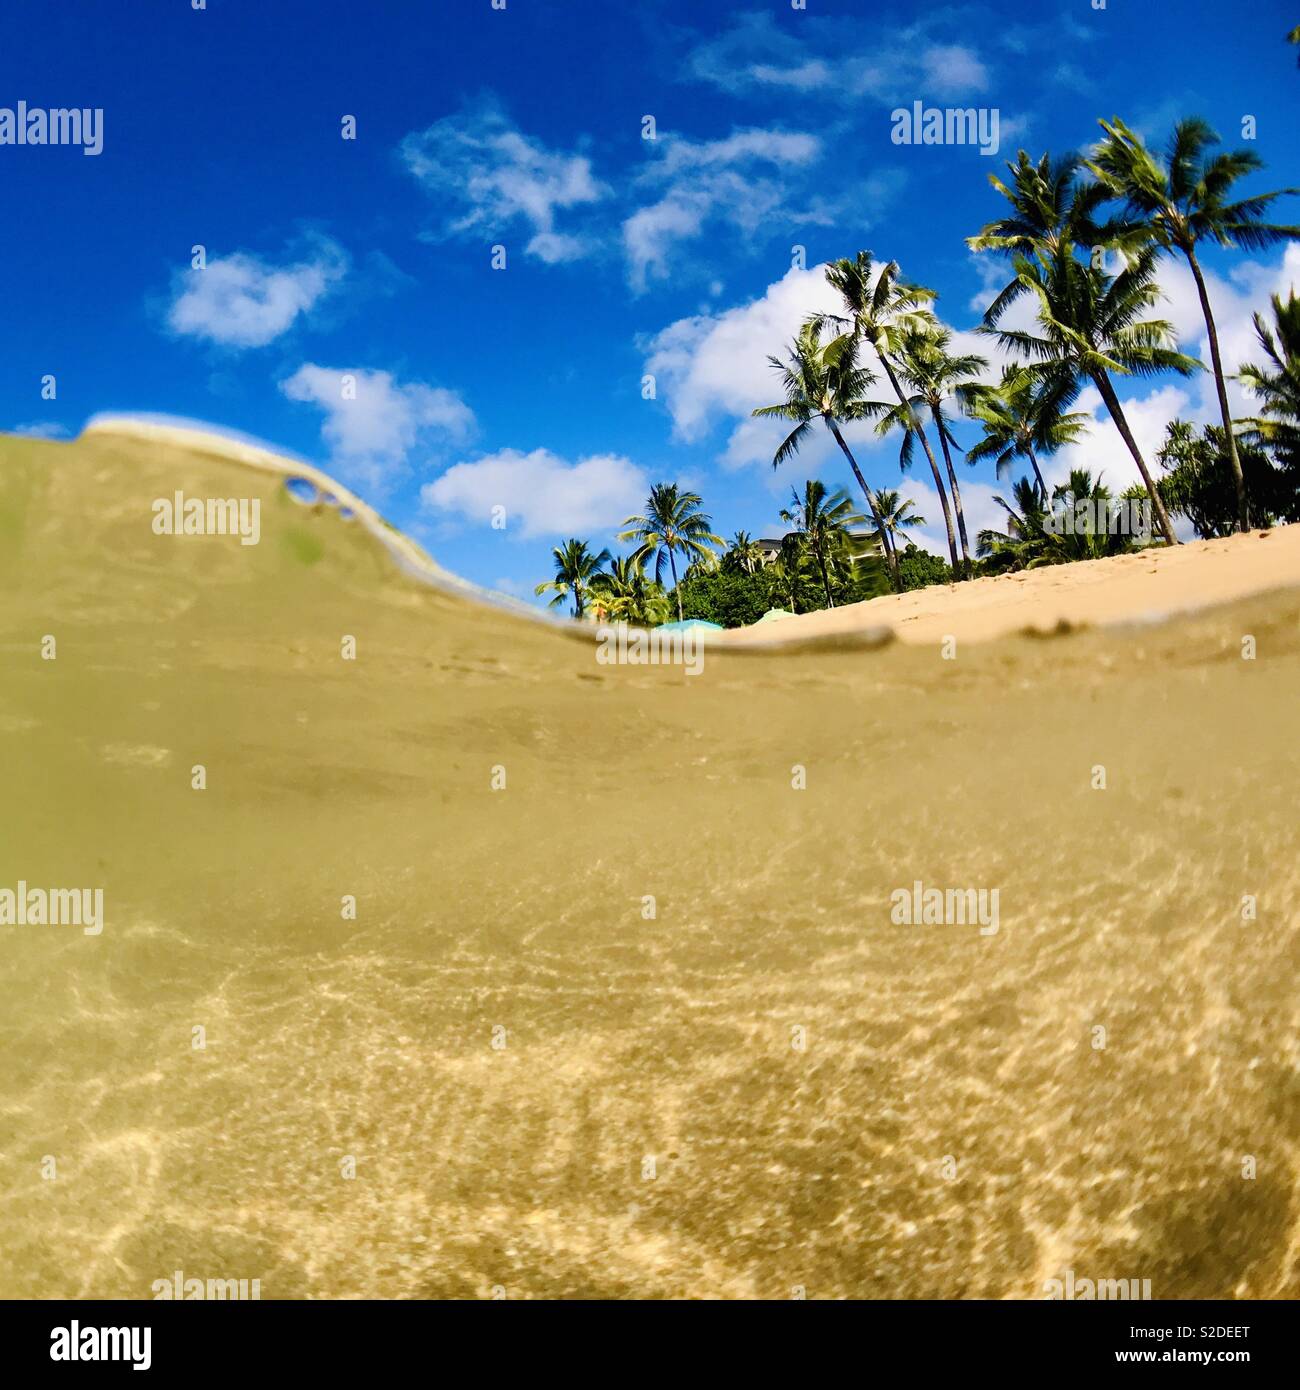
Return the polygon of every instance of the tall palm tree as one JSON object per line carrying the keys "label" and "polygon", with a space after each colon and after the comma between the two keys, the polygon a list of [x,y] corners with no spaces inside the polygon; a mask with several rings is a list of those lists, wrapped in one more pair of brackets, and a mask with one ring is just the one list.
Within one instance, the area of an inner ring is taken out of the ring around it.
{"label": "tall palm tree", "polygon": [[[957,446],[944,410],[945,401],[951,397],[963,402],[988,366],[987,358],[974,354],[951,355],[952,333],[937,322],[925,327],[908,328],[899,341],[899,359],[902,378],[910,390],[906,405],[909,411],[929,410],[942,450],[955,513],[964,563],[969,567],[971,557],[959,485],[952,461],[951,448]],[[913,434],[909,431],[904,437],[901,461],[905,469],[911,463]],[[904,407],[896,406],[876,427],[883,433],[899,420],[890,420]]]}
{"label": "tall palm tree", "polygon": [[600,572],[601,566],[610,560],[609,550],[604,549],[598,554],[592,554],[586,541],[574,537],[552,550],[556,574],[553,579],[538,584],[534,591],[539,596],[548,592],[555,593],[548,606],[557,607],[570,598],[574,604],[573,615],[577,619],[583,616],[587,595],[592,582]]}
{"label": "tall palm tree", "polygon": [[1016,457],[1028,458],[1044,502],[1049,494],[1038,460],[1038,453],[1048,454],[1077,440],[1090,424],[1090,417],[1083,412],[1067,413],[1063,407],[1074,393],[1070,381],[1046,379],[1016,363],[1004,367],[1001,382],[995,387],[977,387],[964,398],[968,414],[983,426],[984,437],[965,453],[970,464],[993,458],[999,480],[1007,477]]}
{"label": "tall palm tree", "polygon": [[1292,290],[1285,304],[1278,295],[1271,296],[1274,324],[1270,327],[1261,314],[1254,314],[1256,334],[1267,361],[1264,365],[1244,364],[1239,371],[1240,381],[1262,399],[1261,415],[1249,422],[1255,439],[1272,450],[1287,470],[1300,470],[1300,301]]}
{"label": "tall palm tree", "polygon": [[911,499],[900,499],[901,494],[897,491],[882,490],[877,495],[884,527],[892,545],[896,548],[900,535],[905,540],[909,539],[903,533],[904,528],[925,525],[925,518],[915,511],[915,502]]}
{"label": "tall palm tree", "polygon": [[711,532],[712,518],[702,511],[702,497],[692,492],[681,492],[676,484],[657,484],[652,487],[643,514],[626,517],[619,540],[639,542],[632,556],[643,563],[653,554],[655,582],[661,583],[664,560],[668,560],[672,575],[679,620],[683,617],[682,601],[678,586],[676,555],[681,553],[691,561],[697,561],[711,554],[711,547],[724,545],[723,539]]}
{"label": "tall palm tree", "polygon": [[834,607],[828,565],[838,542],[848,539],[853,528],[864,524],[865,518],[855,510],[849,496],[841,489],[830,493],[823,482],[814,479],[806,481],[802,500],[796,490],[792,490],[792,507],[781,511],[781,519],[801,535],[819,572],[828,607]]}
{"label": "tall palm tree", "polygon": [[[785,362],[770,356],[769,363],[781,374],[786,400],[753,410],[755,418],[778,418],[796,422],[794,428],[777,450],[772,461],[774,469],[795,456],[819,417],[823,421],[844,454],[880,531],[880,518],[873,491],[867,483],[840,429],[841,422],[863,420],[883,408],[865,400],[863,392],[875,381],[872,372],[858,364],[858,344],[854,335],[841,335],[823,346],[821,339],[824,323],[812,318],[802,326]],[[897,559],[885,548],[892,578],[898,583]]]}
{"label": "tall palm tree", "polygon": [[745,574],[754,575],[763,564],[763,553],[758,544],[748,533],[742,530],[736,533],[726,554],[723,558],[724,564],[729,568]]}
{"label": "tall palm tree", "polygon": [[[1154,280],[1156,249],[1149,246],[1137,252],[1116,277],[1078,256],[1074,244],[1065,238],[1052,255],[1014,256],[1017,286],[1037,298],[1039,333],[996,329],[992,306],[986,314],[986,330],[995,333],[1004,348],[1030,357],[1044,376],[1078,383],[1087,379],[1095,385],[1146,486],[1162,535],[1171,546],[1178,543],[1165,507],[1111,381],[1111,372],[1147,376],[1169,370],[1190,376],[1199,363],[1174,349],[1172,326],[1166,321],[1142,317],[1161,295]],[[999,300],[1009,303],[1006,290]]]}
{"label": "tall palm tree", "polygon": [[961,573],[951,511],[943,482],[920,415],[909,405],[900,380],[898,362],[903,336],[910,331],[929,329],[934,322],[930,307],[936,296],[932,290],[900,280],[898,263],[891,261],[876,268],[870,251],[860,251],[854,259],[841,258],[827,267],[826,279],[842,298],[848,316],[822,315],[815,322],[849,323],[853,337],[865,340],[874,350],[886,374],[898,405],[892,423],[917,437],[927,457],[941,503],[954,572]]}
{"label": "tall palm tree", "polygon": [[1246,150],[1208,154],[1220,138],[1204,120],[1194,117],[1176,123],[1163,159],[1151,152],[1137,134],[1117,117],[1099,122],[1106,135],[1087,166],[1115,197],[1123,200],[1121,221],[1112,231],[1119,245],[1127,247],[1148,245],[1186,258],[1196,286],[1206,327],[1223,429],[1237,495],[1240,531],[1250,529],[1244,478],[1236,444],[1216,324],[1196,247],[1204,241],[1259,250],[1300,236],[1300,227],[1276,225],[1263,220],[1272,204],[1284,194],[1300,190],[1286,189],[1232,201],[1233,186],[1239,179],[1264,167],[1258,155]]}

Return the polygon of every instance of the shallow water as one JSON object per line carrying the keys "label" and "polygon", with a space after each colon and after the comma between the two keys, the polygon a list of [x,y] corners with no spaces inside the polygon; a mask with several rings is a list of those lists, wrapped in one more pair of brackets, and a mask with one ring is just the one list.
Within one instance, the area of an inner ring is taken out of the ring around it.
{"label": "shallow water", "polygon": [[[418,583],[336,506],[303,507],[276,477],[173,448],[101,437],[72,445],[0,440],[0,885],[103,886],[106,927],[0,926],[0,1296],[148,1297],[158,1278],[261,1278],[262,1297],[748,1297],[1041,1297],[1050,1278],[1150,1279],[1153,1298],[1300,1293],[1300,1071],[1296,933],[1300,594],[1291,591],[1157,626],[963,646],[953,662],[924,647],[707,654],[704,671],[598,665],[591,643]],[[175,492],[261,498],[261,543],[151,534],[150,502]],[[999,930],[891,922],[891,894],[914,883],[999,890]]]}

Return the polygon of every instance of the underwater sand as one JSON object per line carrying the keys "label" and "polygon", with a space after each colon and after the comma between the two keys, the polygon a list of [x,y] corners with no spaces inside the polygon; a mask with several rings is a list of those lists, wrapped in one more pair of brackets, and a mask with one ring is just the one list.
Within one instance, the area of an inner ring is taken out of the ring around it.
{"label": "underwater sand", "polygon": [[[103,887],[105,927],[0,926],[0,1296],[147,1298],[159,1278],[260,1278],[263,1298],[454,1297],[1039,1297],[1051,1277],[1150,1279],[1154,1298],[1300,1294],[1300,994],[1298,990],[1300,589],[1262,594],[1156,625],[961,644],[953,662],[929,644],[758,653],[709,648],[705,668],[600,666],[591,643],[404,576],[359,521],[292,501],[278,477],[169,444],[98,434],[70,444],[0,439],[0,883]],[[175,492],[262,498],[261,542],[153,536],[149,504]],[[890,894],[915,882],[1000,890],[1000,927],[894,925]]]}

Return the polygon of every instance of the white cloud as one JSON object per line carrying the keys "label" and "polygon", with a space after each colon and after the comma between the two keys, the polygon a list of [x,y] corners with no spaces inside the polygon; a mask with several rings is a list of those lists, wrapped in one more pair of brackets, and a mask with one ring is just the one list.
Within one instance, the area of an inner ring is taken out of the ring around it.
{"label": "white cloud", "polygon": [[176,276],[167,321],[173,332],[236,348],[264,347],[287,330],[301,314],[307,313],[344,275],[348,266],[348,256],[338,244],[323,238],[315,242],[315,255],[308,259],[278,267],[254,255],[238,253],[208,261],[205,269],[190,269]]}
{"label": "white cloud", "polygon": [[647,474],[623,455],[587,455],[572,463],[541,447],[527,453],[507,448],[474,461],[458,463],[421,489],[421,503],[430,510],[458,514],[472,523],[489,526],[494,506],[505,507],[507,533],[526,539],[609,531],[638,509],[648,489]]}
{"label": "white cloud", "polygon": [[[766,358],[782,354],[810,313],[839,311],[840,299],[824,279],[824,265],[804,270],[792,269],[756,300],[740,306],[675,321],[648,341],[645,370],[657,378],[658,394],[672,415],[675,437],[689,442],[705,435],[720,416],[747,418],[755,407],[771,403],[780,395],[777,375]],[[746,427],[744,438],[753,438],[758,430]],[[741,463],[749,459],[732,455],[732,462]],[[747,426],[764,426],[767,422],[747,422]]]}
{"label": "white cloud", "polygon": [[[905,529],[903,535],[920,547],[948,561],[950,557],[941,503],[931,481],[922,479],[921,470],[929,477],[928,465],[918,451],[917,461],[909,472],[898,479],[882,484],[886,489],[899,492],[900,498],[913,500],[915,513],[925,518],[925,525]],[[954,455],[954,467],[957,472],[969,544],[972,554],[976,552],[979,531],[986,529],[1005,531],[1006,514],[994,499],[999,495],[1010,500],[1010,485],[996,486],[976,480],[959,455]],[[953,518],[954,538],[960,543],[955,512]],[[945,490],[949,484],[944,470]],[[939,458],[940,469],[945,467]]]}
{"label": "white cloud", "polygon": [[979,93],[987,89],[989,82],[988,71],[973,49],[960,45],[936,45],[922,51],[919,56],[922,86],[925,92],[937,98],[944,98]]}
{"label": "white cloud", "polygon": [[821,156],[821,142],[814,136],[794,131],[749,129],[712,142],[695,142],[681,137],[663,135],[654,143],[651,161],[637,183],[656,197],[623,222],[623,238],[630,284],[637,293],[644,291],[649,281],[668,278],[674,252],[680,243],[699,237],[711,223],[720,227],[720,235],[751,237],[775,224],[828,223],[831,219],[820,199],[802,196],[804,177]]}
{"label": "white cloud", "polygon": [[[1046,481],[1051,489],[1066,481],[1071,470],[1077,468],[1087,469],[1095,479],[1102,474],[1105,486],[1115,495],[1142,481],[1140,473],[1115,425],[1107,413],[1096,389],[1090,386],[1083,391],[1072,409],[1093,414],[1095,421],[1084,438],[1039,461]],[[1164,439],[1167,423],[1174,418],[1188,418],[1192,398],[1185,386],[1170,384],[1161,386],[1144,395],[1124,398],[1122,381],[1114,378],[1125,416],[1153,478],[1161,474],[1155,457]]]}
{"label": "white cloud", "polygon": [[590,160],[585,155],[552,150],[514,128],[495,100],[485,100],[455,115],[446,117],[404,139],[399,150],[407,168],[448,213],[439,235],[456,236],[471,234],[502,238],[511,226],[521,221],[533,231],[524,251],[547,264],[577,260],[589,253],[590,244],[574,235],[556,230],[556,214],[601,201],[609,191],[593,174]]}
{"label": "white cloud", "polygon": [[418,382],[399,384],[388,371],[329,368],[308,363],[279,385],[289,399],[313,404],[327,412],[321,435],[331,451],[331,466],[344,481],[357,481],[379,490],[408,469],[410,453],[418,446],[432,449],[467,440],[475,425],[474,414],[455,392]]}
{"label": "white cloud", "polygon": [[832,101],[852,102],[867,94],[889,104],[902,99],[956,97],[985,91],[990,80],[987,68],[975,50],[967,44],[936,41],[935,36],[946,20],[942,13],[905,26],[882,26],[879,21],[800,19],[798,33],[782,29],[767,12],[742,15],[723,34],[699,43],[685,59],[689,75],[734,94],[764,95],[781,88],[801,93],[819,92]]}
{"label": "white cloud", "polygon": [[[1219,338],[1224,371],[1233,378],[1242,364],[1263,360],[1251,316],[1258,311],[1271,323],[1270,295],[1279,294],[1284,300],[1292,290],[1300,291],[1300,244],[1288,244],[1280,261],[1270,266],[1254,260],[1240,260],[1233,267],[1227,280],[1203,268]],[[1158,311],[1172,322],[1183,350],[1200,357],[1208,365],[1211,359],[1202,310],[1189,266],[1182,258],[1167,257],[1160,265],[1159,281],[1168,298]],[[1215,422],[1220,416],[1213,374],[1206,371],[1188,382],[1196,402],[1195,419]],[[1228,380],[1228,396],[1234,416],[1254,414],[1257,407],[1251,394],[1235,380]]]}

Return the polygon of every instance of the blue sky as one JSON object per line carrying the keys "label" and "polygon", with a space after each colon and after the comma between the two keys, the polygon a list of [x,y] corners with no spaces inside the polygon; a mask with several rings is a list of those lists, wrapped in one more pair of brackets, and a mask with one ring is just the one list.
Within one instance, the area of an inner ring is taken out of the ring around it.
{"label": "blue sky", "polygon": [[[1299,185],[1297,52],[1282,40],[1299,15],[1283,0],[1229,10],[1216,0],[1123,0],[971,5],[749,4],[582,0],[444,0],[423,6],[411,0],[212,0],[199,12],[185,0],[111,7],[83,2],[7,9],[0,21],[0,106],[104,108],[103,152],[0,144],[5,331],[0,342],[0,426],[73,435],[98,411],[166,413],[238,429],[309,458],[348,482],[459,574],[522,595],[549,574],[549,547],[572,533],[606,545],[652,481],[677,480],[701,490],[720,532],[780,533],[777,511],[807,475],[848,481],[827,440],[774,475],[771,430],[745,418],[773,396],[767,358],[824,299],[818,264],[868,247],[940,292],[939,311],[956,330],[970,330],[1002,267],[968,252],[963,240],[999,210],[986,178],[1017,150],[1074,149],[1096,138],[1096,117],[1116,113],[1161,143],[1176,116],[1201,113],[1235,146],[1250,115],[1268,168],[1252,187]],[[1207,256],[1229,363],[1251,356],[1249,313],[1300,276],[1300,252]],[[890,111],[914,103],[998,109],[1002,150],[892,144]],[[1212,418],[1207,381],[1122,383],[1142,442],[1153,451],[1169,417]],[[1053,461],[1054,475],[1082,462],[1123,486],[1133,471],[1104,416],[1088,440]],[[1200,351],[1201,331],[1185,274],[1165,266],[1166,308],[1188,350]],[[972,528],[996,520],[992,470],[960,470]],[[897,444],[855,439],[872,484],[898,487]],[[933,523],[940,515],[925,477],[914,468],[901,485]],[[1281,220],[1300,222],[1298,197],[1279,205]],[[57,399],[40,399],[45,374],[57,377]],[[190,269],[194,245],[206,248],[206,270]],[[506,269],[492,269],[492,246],[505,246]],[[356,117],[356,140],[342,139],[343,117]]]}

